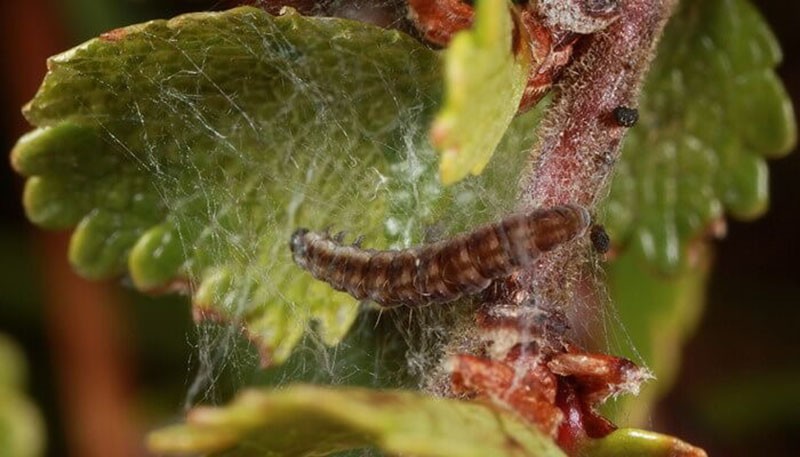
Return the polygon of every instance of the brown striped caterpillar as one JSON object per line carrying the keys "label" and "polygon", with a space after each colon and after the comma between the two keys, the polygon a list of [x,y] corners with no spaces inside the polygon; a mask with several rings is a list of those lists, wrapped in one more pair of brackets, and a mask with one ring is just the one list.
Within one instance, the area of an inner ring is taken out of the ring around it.
{"label": "brown striped caterpillar", "polygon": [[587,210],[581,206],[568,205],[511,215],[496,223],[482,226],[471,232],[438,242],[408,249],[379,251],[341,244],[341,238],[299,229],[291,237],[290,246],[295,262],[318,279],[329,283],[334,289],[344,291],[358,299],[368,299],[386,307],[405,305],[411,306],[452,301],[464,296],[478,293],[488,287],[493,280],[506,277],[522,267],[529,266],[540,254],[584,234],[590,225],[591,219]]}

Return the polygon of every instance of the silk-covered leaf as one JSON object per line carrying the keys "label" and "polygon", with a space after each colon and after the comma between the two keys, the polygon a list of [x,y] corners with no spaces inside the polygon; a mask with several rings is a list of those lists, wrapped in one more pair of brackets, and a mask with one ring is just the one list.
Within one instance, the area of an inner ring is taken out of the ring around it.
{"label": "silk-covered leaf", "polygon": [[50,59],[48,75],[24,114],[37,129],[20,139],[12,154],[13,165],[28,178],[23,197],[29,219],[49,229],[75,228],[68,254],[77,271],[90,278],[102,278],[129,272],[137,288],[152,292],[176,287],[191,290],[198,314],[239,321],[275,362],[284,359],[312,320],[325,341],[335,344],[348,328],[358,310],[356,301],[301,272],[291,261],[288,246],[289,234],[298,227],[323,228],[335,224],[365,235],[378,248],[387,244],[385,223],[395,181],[405,179],[409,152],[426,141],[422,130],[440,96],[438,55],[401,33],[351,21],[302,17],[293,13],[275,18],[256,8],[242,8],[220,13],[201,13],[119,29]]}
{"label": "silk-covered leaf", "polygon": [[262,390],[245,391],[226,407],[199,407],[189,412],[186,423],[165,428],[152,433],[148,440],[151,451],[166,455],[205,454],[238,457],[274,455],[283,457],[321,455],[354,448],[374,447],[391,455],[413,455],[419,457],[510,457],[514,456],[563,457],[563,452],[536,428],[522,422],[514,415],[477,403],[432,397],[409,391],[382,391],[354,388],[326,388],[299,385],[276,391]]}
{"label": "silk-covered leaf", "polygon": [[90,279],[129,273],[136,287],[145,291],[190,290],[198,316],[238,321],[271,361],[282,362],[312,322],[327,343],[335,344],[348,329],[358,309],[355,300],[314,279],[291,262],[288,238],[298,226],[318,230],[330,227],[366,237],[365,246],[377,248],[419,243],[435,229],[441,236],[491,220],[513,208],[516,188],[504,184],[517,181],[540,113],[532,112],[515,120],[497,150],[497,158],[481,176],[443,189],[439,180],[436,154],[428,145],[428,126],[441,96],[439,55],[400,33],[341,19],[307,18],[291,13],[277,19],[258,9],[244,8],[222,13],[193,14],[117,30],[51,59],[49,75],[24,113],[37,129],[20,139],[11,156],[16,169],[28,178],[24,198],[30,220],[51,230],[76,227],[69,254],[75,268]]}
{"label": "silk-covered leaf", "polygon": [[486,0],[476,3],[474,28],[459,32],[452,39],[445,54],[445,72],[446,86],[444,103],[431,128],[432,142],[441,155],[439,168],[441,180],[446,185],[460,181],[470,174],[476,175],[481,173],[491,158],[505,132],[515,115],[527,81],[530,59],[528,52],[515,53],[512,44],[513,24],[508,2],[504,0]]}

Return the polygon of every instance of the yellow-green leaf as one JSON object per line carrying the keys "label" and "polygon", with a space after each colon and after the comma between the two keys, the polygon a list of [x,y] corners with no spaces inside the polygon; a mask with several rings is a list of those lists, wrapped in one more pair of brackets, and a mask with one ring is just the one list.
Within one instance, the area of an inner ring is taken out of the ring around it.
{"label": "yellow-green leaf", "polygon": [[107,34],[50,59],[48,76],[24,113],[36,129],[19,140],[12,154],[13,165],[28,178],[23,201],[30,220],[52,230],[76,227],[68,253],[73,266],[84,276],[98,279],[129,272],[136,287],[149,292],[177,287],[192,291],[198,314],[240,323],[274,363],[285,359],[306,330],[313,325],[326,343],[334,344],[344,335],[356,316],[358,303],[348,295],[333,290],[293,265],[288,247],[289,236],[298,226],[320,231],[328,226],[364,235],[372,247],[411,240],[407,235],[386,230],[386,219],[401,198],[392,191],[418,170],[405,165],[421,156],[433,158],[424,130],[440,97],[440,60],[438,54],[399,32],[342,19],[306,18],[292,12],[276,18],[257,8],[242,8],[220,13],[199,13],[127,27]]}
{"label": "yellow-green leaf", "polygon": [[693,446],[673,437],[643,430],[633,429],[618,429],[602,439],[592,440],[576,454],[576,457],[605,457],[626,456],[649,457],[706,457],[706,451]]}
{"label": "yellow-green leaf", "polygon": [[36,457],[42,455],[44,451],[45,437],[44,424],[40,412],[29,398],[23,393],[27,367],[23,356],[19,348],[4,335],[0,333],[0,455],[11,457]]}
{"label": "yellow-green leaf", "polygon": [[409,391],[382,391],[354,388],[330,388],[298,385],[281,390],[250,390],[241,394],[229,405],[222,407],[200,407],[190,411],[185,424],[165,428],[152,433],[149,438],[149,446],[152,451],[167,455],[195,453],[241,457],[281,456],[285,457],[323,455],[348,449],[373,446],[391,455],[412,455],[418,457],[564,457],[563,452],[536,428],[522,422],[514,415],[477,403],[432,397]]}
{"label": "yellow-green leaf", "polygon": [[504,0],[484,0],[477,2],[474,28],[457,33],[450,43],[445,56],[445,69],[446,87],[444,104],[437,116],[431,129],[431,136],[434,145],[441,155],[439,168],[441,181],[446,185],[458,182],[470,174],[476,175],[481,173],[491,158],[517,110],[527,79],[531,59],[526,51],[515,55],[512,45],[513,22],[508,2]]}

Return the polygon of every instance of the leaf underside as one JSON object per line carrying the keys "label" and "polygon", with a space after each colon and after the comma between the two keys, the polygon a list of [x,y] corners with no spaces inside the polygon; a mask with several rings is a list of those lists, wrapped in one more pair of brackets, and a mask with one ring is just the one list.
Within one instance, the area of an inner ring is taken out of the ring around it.
{"label": "leaf underside", "polygon": [[562,457],[563,453],[550,439],[510,414],[476,403],[430,397],[408,391],[381,391],[353,388],[335,389],[298,385],[280,391],[252,390],[244,392],[228,406],[216,408],[198,408],[190,412],[186,424],[166,428],[152,433],[148,440],[152,451],[167,454],[203,453],[240,457],[273,455],[290,456],[326,455],[333,452],[369,446],[374,446],[392,455],[413,455],[419,457],[511,457],[515,456]]}

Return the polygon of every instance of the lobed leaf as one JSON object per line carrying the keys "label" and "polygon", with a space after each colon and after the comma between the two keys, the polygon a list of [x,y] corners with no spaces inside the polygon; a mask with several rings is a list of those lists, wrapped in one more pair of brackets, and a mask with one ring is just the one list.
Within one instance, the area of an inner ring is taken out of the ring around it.
{"label": "lobed leaf", "polygon": [[684,2],[668,25],[646,84],[640,107],[640,122],[629,134],[606,207],[606,224],[621,253],[607,268],[614,303],[629,331],[616,337],[625,340],[629,337],[638,351],[626,355],[646,362],[660,381],[646,386],[635,405],[629,399],[617,414],[632,423],[645,423],[649,415],[648,408],[670,385],[679,365],[679,348],[692,332],[702,311],[709,259],[704,237],[726,212],[738,218],[753,218],[764,212],[768,206],[766,158],[777,158],[788,152],[796,141],[795,122],[789,99],[773,68],[780,62],[780,49],[763,19],[747,0],[711,0],[700,2]]}
{"label": "lobed leaf", "polygon": [[198,314],[242,322],[248,334],[277,362],[285,359],[311,321],[329,345],[339,340],[356,316],[357,302],[313,279],[292,263],[288,247],[289,234],[299,226],[319,230],[334,224],[364,235],[374,247],[388,244],[384,226],[393,197],[389,189],[409,171],[400,166],[425,138],[421,130],[439,97],[439,55],[397,32],[346,20],[301,17],[291,11],[278,19],[256,8],[241,8],[221,13],[200,13],[118,29],[50,59],[48,73],[37,95],[25,109],[26,118],[38,128],[20,139],[11,156],[15,168],[28,178],[23,198],[30,220],[49,229],[75,228],[68,255],[76,270],[90,278],[103,278],[129,272],[136,287],[146,291],[166,290],[177,285],[192,291]]}
{"label": "lobed leaf", "polygon": [[688,242],[699,235],[726,211],[739,218],[753,218],[763,213],[768,205],[766,158],[779,157],[789,152],[796,139],[795,122],[789,97],[773,69],[780,61],[780,48],[764,21],[747,0],[710,0],[701,2],[684,2],[668,26],[646,83],[640,106],[640,122],[629,134],[607,204],[607,225],[613,239],[635,251],[642,260],[664,273],[676,273],[686,265]]}
{"label": "lobed leaf", "polygon": [[199,407],[189,412],[186,424],[169,427],[153,432],[148,439],[151,451],[169,455],[191,453],[205,453],[235,457],[274,455],[289,456],[327,455],[337,451],[373,446],[392,455],[413,455],[418,457],[549,456],[565,456],[550,439],[512,415],[477,403],[431,397],[408,391],[380,391],[356,388],[329,388],[298,385],[277,391],[259,390],[245,391],[229,405],[222,407]]}
{"label": "lobed leaf", "polygon": [[513,207],[515,189],[501,184],[517,181],[521,168],[505,165],[523,161],[533,140],[530,130],[540,114],[535,111],[517,120],[497,151],[502,161],[488,168],[483,176],[444,189],[438,179],[436,156],[427,143],[427,126],[441,96],[439,55],[400,33],[341,19],[302,17],[294,13],[275,18],[258,9],[242,8],[222,13],[200,13],[118,29],[51,59],[47,78],[24,114],[37,129],[21,138],[11,154],[14,167],[28,178],[23,201],[30,220],[49,229],[75,228],[68,255],[77,272],[94,279],[129,273],[137,289],[153,292],[176,289],[191,291],[198,316],[238,321],[272,362],[282,362],[312,322],[325,342],[335,345],[349,328],[357,312],[357,302],[296,268],[289,255],[288,237],[298,226],[318,230],[331,226],[366,236],[367,247],[406,246],[429,236],[432,225],[441,235],[492,219]]}
{"label": "lobed leaf", "polygon": [[446,87],[444,103],[435,120],[431,130],[432,142],[441,155],[439,169],[441,180],[446,186],[459,181],[471,174],[476,175],[482,173],[515,115],[527,81],[531,62],[528,52],[522,52],[516,55],[512,45],[513,24],[507,0],[486,0],[476,3],[474,28],[458,32],[451,41],[445,53],[445,73]]}

